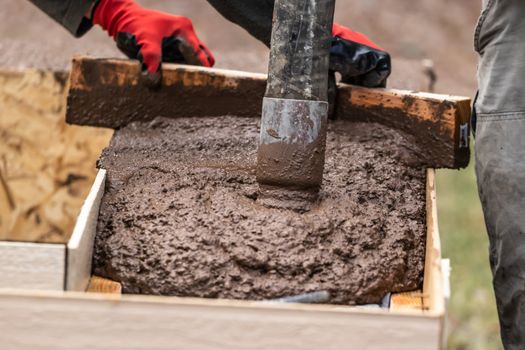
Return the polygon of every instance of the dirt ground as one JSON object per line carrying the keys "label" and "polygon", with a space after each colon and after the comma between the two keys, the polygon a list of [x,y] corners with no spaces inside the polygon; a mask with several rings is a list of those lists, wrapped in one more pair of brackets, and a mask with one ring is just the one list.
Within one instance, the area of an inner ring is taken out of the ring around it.
{"label": "dirt ground", "polygon": [[[394,56],[394,72],[389,86],[398,88],[423,89],[427,86],[415,78],[420,72],[422,60],[428,58],[434,61],[439,79],[436,88],[437,92],[473,96],[475,89],[476,56],[473,50],[473,30],[480,6],[480,0],[419,0],[337,0],[336,20],[369,35]],[[110,39],[97,27],[81,39],[72,38],[67,32],[44,15],[28,1],[3,0],[0,15],[0,66],[9,67],[34,66],[66,69],[73,54],[82,53],[98,56],[121,56]],[[242,29],[225,20],[204,0],[140,0],[142,5],[189,17],[193,20],[198,34],[214,53],[217,59],[217,67],[263,72],[267,71],[267,50],[265,46],[253,39]]]}

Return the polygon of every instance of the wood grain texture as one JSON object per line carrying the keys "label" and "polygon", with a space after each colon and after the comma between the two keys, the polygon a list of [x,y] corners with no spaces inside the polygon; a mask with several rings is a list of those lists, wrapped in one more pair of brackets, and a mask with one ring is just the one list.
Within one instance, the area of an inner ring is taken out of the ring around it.
{"label": "wood grain texture", "polygon": [[329,349],[404,350],[438,350],[439,318],[415,313],[391,314],[379,311],[358,311],[343,307],[303,305],[272,305],[248,302],[188,299],[136,296],[123,296],[117,300],[112,296],[69,293],[63,294],[16,295],[3,293],[0,297],[0,312],[4,317],[0,318],[0,343],[9,349],[101,349],[219,349]]}
{"label": "wood grain texture", "polygon": [[441,320],[442,324],[440,328],[442,331],[444,327],[445,301],[442,268],[441,244],[440,240],[438,223],[435,173],[435,169],[427,169],[427,176],[426,204],[427,212],[427,241],[425,267],[425,273],[423,287],[423,304],[425,309],[442,315]]}
{"label": "wood grain texture", "polygon": [[0,289],[5,288],[13,288],[29,290],[64,290],[65,258],[65,245],[61,244],[39,244],[15,242],[0,242]]}
{"label": "wood grain texture", "polygon": [[73,291],[85,291],[88,286],[91,275],[92,260],[94,241],[96,234],[100,204],[104,192],[106,175],[106,170],[101,169],[98,173],[91,189],[83,205],[77,220],[72,236],[67,245],[67,260],[66,283],[66,290]]}
{"label": "wood grain texture", "polygon": [[428,166],[434,168],[462,168],[467,166],[470,158],[469,137],[471,110],[471,102],[469,98],[456,96],[434,94],[392,89],[370,89],[342,84],[338,88],[337,117],[351,121],[374,122],[400,130],[414,136],[416,142],[424,152],[423,159]]}
{"label": "wood grain texture", "polygon": [[141,69],[137,61],[109,59],[97,59],[77,57],[73,60],[66,118],[69,123],[83,125],[113,128],[119,128],[133,121],[147,121],[159,116],[171,118],[209,116],[222,116],[230,114],[234,111],[237,116],[254,117],[261,116],[262,100],[266,86],[266,75],[184,65],[164,64],[162,70],[162,88],[153,91],[140,81]]}
{"label": "wood grain texture", "polygon": [[416,292],[399,293],[393,294],[391,298],[390,311],[411,310],[423,310],[423,295],[421,291],[414,291]]}
{"label": "wood grain texture", "polygon": [[[150,89],[140,82],[140,66],[136,61],[77,57],[73,61],[67,113],[68,123],[113,128],[119,128],[133,121],[147,121],[159,116],[171,118],[209,116],[222,116],[228,114],[250,117],[260,117],[266,84],[266,75],[182,65],[163,65],[163,86],[158,92]],[[413,136],[423,152],[421,161],[431,168],[464,168],[469,162],[469,144],[470,98],[390,89],[373,89],[339,84],[335,118],[356,122],[374,122],[401,130]]]}
{"label": "wood grain texture", "polygon": [[96,293],[109,294],[118,295],[122,294],[122,287],[120,283],[104,278],[96,276],[92,276],[89,282],[88,288],[87,288],[86,292],[91,293]]}
{"label": "wood grain texture", "polygon": [[0,69],[0,142],[0,240],[46,243],[66,243],[71,235],[78,213],[96,174],[95,163],[104,147],[109,143],[113,131],[93,128],[67,125],[65,119],[68,74],[56,72],[30,69],[24,70]]}

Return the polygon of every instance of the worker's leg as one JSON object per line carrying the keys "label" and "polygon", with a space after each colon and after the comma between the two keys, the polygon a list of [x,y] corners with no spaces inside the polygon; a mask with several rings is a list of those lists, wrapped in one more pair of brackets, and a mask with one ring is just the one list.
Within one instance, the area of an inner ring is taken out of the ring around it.
{"label": "worker's leg", "polygon": [[479,95],[476,105],[477,114],[476,141],[476,167],[479,191],[490,241],[490,260],[493,273],[493,280],[501,326],[502,336],[506,349],[525,349],[525,39],[525,3],[521,0],[484,0],[485,11],[476,34],[476,44],[480,57],[478,77],[479,81]]}
{"label": "worker's leg", "polygon": [[207,0],[211,5],[227,19],[239,25],[249,32],[253,36],[269,47],[271,38],[273,10],[275,0]]}

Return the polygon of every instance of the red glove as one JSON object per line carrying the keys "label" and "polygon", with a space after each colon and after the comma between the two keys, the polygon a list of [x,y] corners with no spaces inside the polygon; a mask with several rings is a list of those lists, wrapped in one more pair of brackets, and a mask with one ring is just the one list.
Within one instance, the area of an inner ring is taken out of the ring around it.
{"label": "red glove", "polygon": [[333,35],[330,62],[330,69],[341,73],[343,82],[358,85],[370,87],[385,87],[387,79],[391,72],[391,62],[390,55],[382,48],[373,42],[363,34],[351,30],[336,23],[333,27]]}
{"label": "red glove", "polygon": [[99,25],[114,38],[120,50],[130,58],[139,59],[142,63],[143,70],[153,75],[160,71],[161,62],[182,63],[210,67],[214,65],[214,57],[205,45],[197,38],[191,21],[187,17],[176,16],[152,10],[145,9],[130,0],[100,0],[96,6],[92,18],[93,23]]}

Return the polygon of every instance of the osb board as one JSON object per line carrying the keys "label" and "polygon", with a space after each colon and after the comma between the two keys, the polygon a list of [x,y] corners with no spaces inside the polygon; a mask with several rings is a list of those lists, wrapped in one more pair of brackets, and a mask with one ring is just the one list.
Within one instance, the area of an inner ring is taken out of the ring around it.
{"label": "osb board", "polygon": [[109,142],[112,132],[108,130],[65,125],[66,85],[67,77],[63,74],[30,70],[23,71],[0,71],[0,240],[66,243],[71,233],[80,208],[96,175],[95,163],[101,151]]}
{"label": "osb board", "polygon": [[57,243],[44,243],[12,242],[0,241],[0,289],[41,290],[48,290],[63,291],[64,289],[72,291],[86,291],[91,275],[91,262],[100,202],[105,189],[105,170],[99,170],[96,178],[78,216],[71,238],[67,244]]}

